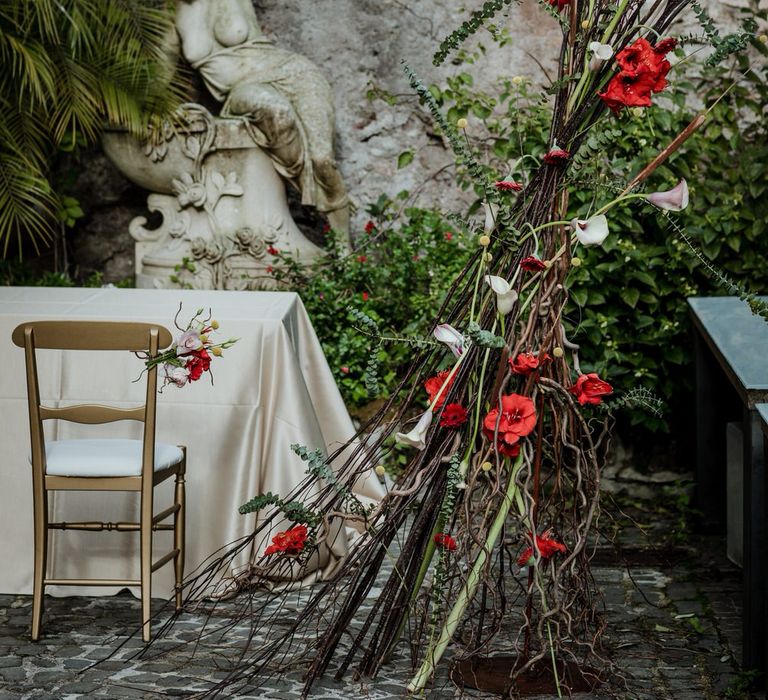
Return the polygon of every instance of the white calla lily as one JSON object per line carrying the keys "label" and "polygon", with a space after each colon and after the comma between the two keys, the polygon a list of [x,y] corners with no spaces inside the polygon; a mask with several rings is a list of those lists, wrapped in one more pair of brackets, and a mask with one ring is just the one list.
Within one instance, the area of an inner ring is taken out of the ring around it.
{"label": "white calla lily", "polygon": [[465,341],[463,335],[449,324],[438,324],[433,333],[434,337],[439,341],[446,344],[457,358],[463,353]]}
{"label": "white calla lily", "polygon": [[484,205],[485,214],[484,231],[487,234],[491,234],[495,228],[498,211],[498,205],[486,202]]}
{"label": "white calla lily", "polygon": [[400,443],[409,445],[421,450],[425,449],[425,442],[426,434],[432,422],[433,412],[428,409],[420,418],[415,427],[407,433],[396,433],[396,440]]}
{"label": "white calla lily", "polygon": [[596,41],[589,43],[589,50],[593,53],[589,63],[589,69],[593,71],[599,69],[602,64],[613,56],[614,52],[612,47],[608,44],[605,44]]}
{"label": "white calla lily", "polygon": [[504,278],[498,276],[486,275],[484,279],[496,295],[498,312],[502,315],[506,315],[510,313],[514,307],[515,303],[518,299],[518,294]]}
{"label": "white calla lily", "polygon": [[601,214],[592,217],[586,220],[572,219],[571,224],[577,238],[582,245],[589,246],[601,245],[607,237],[609,233],[607,220],[606,216]]}
{"label": "white calla lily", "polygon": [[672,211],[680,211],[686,208],[689,202],[689,192],[686,180],[682,179],[672,190],[656,192],[647,195],[647,201],[660,209]]}

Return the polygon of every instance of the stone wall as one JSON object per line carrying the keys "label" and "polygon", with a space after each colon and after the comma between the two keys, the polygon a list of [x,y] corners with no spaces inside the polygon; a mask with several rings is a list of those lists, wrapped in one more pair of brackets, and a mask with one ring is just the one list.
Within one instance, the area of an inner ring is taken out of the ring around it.
{"label": "stone wall", "polygon": [[[441,40],[482,3],[476,0],[272,0],[255,0],[254,4],[265,33],[281,45],[303,54],[322,67],[335,89],[338,132],[337,149],[339,164],[356,208],[353,224],[358,231],[367,218],[363,208],[383,193],[393,195],[403,189],[418,190],[417,203],[457,210],[457,198],[463,195],[453,186],[452,157],[434,132],[428,116],[413,99],[399,62],[404,58],[425,83],[440,83],[450,73],[468,69],[450,64],[439,69],[432,66],[432,53]],[[119,175],[99,152],[87,155],[74,194],[83,202],[87,215],[72,236],[73,257],[82,275],[92,269],[102,270],[108,282],[133,275],[133,242],[128,233],[129,219],[144,212],[142,192]],[[559,43],[557,24],[541,10],[534,0],[524,0],[521,6],[513,5],[501,17],[514,40],[499,50],[484,30],[467,42],[470,48],[481,42],[490,50],[470,69],[480,86],[491,86],[499,75],[524,75],[539,82],[542,68],[552,68],[551,48]],[[746,4],[746,0],[704,1],[710,11],[729,26],[736,22],[738,6]],[[369,101],[365,96],[372,84],[405,100],[392,107],[380,99]],[[416,154],[412,164],[398,170],[397,155],[408,148]]]}

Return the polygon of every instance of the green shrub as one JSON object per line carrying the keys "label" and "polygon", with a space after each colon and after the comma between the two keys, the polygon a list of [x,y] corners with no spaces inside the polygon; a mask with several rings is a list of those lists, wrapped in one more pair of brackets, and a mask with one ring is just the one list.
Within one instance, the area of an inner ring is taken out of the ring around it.
{"label": "green shrub", "polygon": [[[299,291],[346,403],[351,408],[358,408],[375,399],[365,387],[365,370],[377,342],[358,331],[349,315],[349,307],[362,311],[377,323],[382,333],[403,336],[421,336],[428,334],[449,286],[464,266],[473,246],[462,233],[435,211],[407,207],[400,216],[396,207],[406,198],[404,193],[395,202],[383,197],[368,209],[373,219],[358,237],[355,251],[349,254],[339,248],[338,239],[331,230],[327,232],[327,257],[312,266],[303,268],[290,256],[281,252],[275,256],[274,275],[279,284]],[[379,393],[385,397],[395,388],[399,375],[412,358],[412,347],[401,343],[385,343],[375,352],[380,362],[379,377]]]}

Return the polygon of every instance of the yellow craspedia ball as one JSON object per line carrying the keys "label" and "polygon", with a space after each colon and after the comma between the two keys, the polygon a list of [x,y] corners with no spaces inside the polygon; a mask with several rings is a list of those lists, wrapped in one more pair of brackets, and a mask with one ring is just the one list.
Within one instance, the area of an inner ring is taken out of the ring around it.
{"label": "yellow craspedia ball", "polygon": [[384,466],[380,464],[376,466],[374,470],[377,476],[384,476],[385,472],[386,471]]}
{"label": "yellow craspedia ball", "polygon": [[581,266],[582,262],[582,260],[578,257],[572,257],[571,262],[572,266],[577,267]]}
{"label": "yellow craspedia ball", "polygon": [[465,118],[459,118],[456,123],[457,127],[460,129],[466,129],[468,125],[468,120]]}
{"label": "yellow craspedia ball", "polygon": [[520,75],[515,75],[511,80],[512,83],[516,85],[521,85],[524,81],[524,77]]}
{"label": "yellow craspedia ball", "polygon": [[209,339],[207,334],[201,334],[200,337],[200,341],[205,344],[206,343],[208,342],[208,338]]}
{"label": "yellow craspedia ball", "polygon": [[563,348],[558,346],[554,348],[553,349],[552,353],[554,357],[559,358],[563,357],[564,353]]}
{"label": "yellow craspedia ball", "polygon": [[491,240],[489,236],[486,234],[482,234],[478,239],[478,244],[483,247],[488,247],[486,246],[490,245]]}
{"label": "yellow craspedia ball", "polygon": [[492,463],[488,461],[485,461],[481,466],[482,471],[486,472],[490,471],[493,467]]}
{"label": "yellow craspedia ball", "polygon": [[484,261],[484,262],[488,263],[492,262],[493,258],[493,257],[489,252],[485,252],[483,257]]}
{"label": "yellow craspedia ball", "polygon": [[217,346],[212,348],[211,351],[214,356],[221,356],[222,354],[222,350],[221,348]]}
{"label": "yellow craspedia ball", "polygon": [[590,25],[590,24],[589,20],[586,19],[582,21],[581,24],[582,29],[586,30],[589,29]]}
{"label": "yellow craspedia ball", "polygon": [[210,324],[211,328],[215,330],[219,328],[219,324],[220,325],[218,321],[214,319],[215,320],[212,320]]}
{"label": "yellow craspedia ball", "polygon": [[758,39],[761,43],[766,44],[768,43],[768,35],[764,34],[762,34],[758,36]]}

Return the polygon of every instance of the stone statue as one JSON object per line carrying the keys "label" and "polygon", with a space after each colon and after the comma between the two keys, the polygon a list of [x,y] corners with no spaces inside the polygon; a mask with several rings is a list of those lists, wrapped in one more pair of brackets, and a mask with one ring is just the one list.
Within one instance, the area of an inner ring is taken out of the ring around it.
{"label": "stone statue", "polygon": [[330,86],[317,67],[303,56],[278,48],[262,34],[251,0],[178,0],[176,10],[176,25],[184,57],[201,76],[212,95],[223,104],[221,116],[245,116],[254,141],[269,154],[279,173],[300,190],[302,204],[310,205],[327,214],[332,227],[347,233],[349,222],[348,201],[345,188],[335,164],[333,149],[334,121],[333,95]]}
{"label": "stone statue", "polygon": [[101,138],[106,154],[128,178],[152,192],[148,198],[148,210],[161,214],[162,222],[158,228],[148,228],[144,216],[132,220],[129,231],[136,241],[136,286],[247,289],[274,286],[271,275],[277,251],[288,252],[306,263],[323,252],[303,235],[288,212],[285,181],[299,190],[302,202],[326,214],[332,227],[348,238],[349,211],[347,194],[333,158],[334,117],[331,88],[316,66],[302,56],[277,48],[263,36],[250,0],[176,0],[176,33],[169,43],[169,56],[178,55],[179,50],[201,76],[211,93],[223,105],[218,117],[195,103],[182,106],[183,124],[156,129],[148,143],[140,143],[124,130],[107,130]]}

